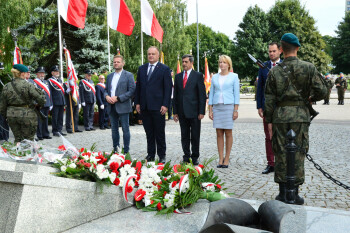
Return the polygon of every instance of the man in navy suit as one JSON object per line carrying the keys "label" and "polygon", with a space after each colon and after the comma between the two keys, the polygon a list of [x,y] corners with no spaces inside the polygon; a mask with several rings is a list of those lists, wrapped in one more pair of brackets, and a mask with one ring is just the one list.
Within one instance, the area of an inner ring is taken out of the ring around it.
{"label": "man in navy suit", "polygon": [[129,114],[132,110],[132,98],[134,94],[135,90],[135,83],[133,74],[123,69],[124,64],[125,64],[123,56],[119,55],[115,55],[113,61],[113,66],[115,71],[107,76],[107,81],[104,96],[108,103],[106,110],[110,117],[112,129],[113,148],[116,153],[120,146],[119,141],[120,141],[119,128],[119,121],[120,121],[123,132],[124,155],[125,154],[129,153],[130,140],[129,121]]}
{"label": "man in navy suit", "polygon": [[59,69],[57,65],[56,65],[52,67],[51,66],[51,71],[52,77],[48,80],[50,85],[49,86],[52,101],[53,105],[52,112],[52,131],[53,135],[59,137],[59,133],[64,136],[68,134],[62,133],[63,123],[63,118],[65,102],[65,98],[64,97],[65,93],[62,81],[59,77],[60,76]]}
{"label": "man in navy suit", "polygon": [[147,138],[147,154],[146,161],[154,161],[156,150],[159,157],[159,161],[162,163],[166,163],[166,152],[165,129],[165,114],[169,108],[172,88],[172,81],[170,69],[169,67],[159,62],[159,51],[157,47],[152,46],[147,50],[147,55],[149,63],[147,63],[139,67],[137,75],[137,79],[135,97],[136,110],[142,116],[143,124]]}
{"label": "man in navy suit", "polygon": [[103,75],[99,75],[99,82],[96,86],[96,99],[98,107],[99,115],[99,126],[101,130],[110,129],[110,128],[108,125],[109,117],[107,112],[105,108],[106,108],[108,103],[105,98],[104,94],[105,90],[105,76]]}
{"label": "man in navy suit", "polygon": [[79,84],[79,90],[80,94],[81,104],[83,107],[83,109],[84,127],[86,131],[91,131],[95,130],[93,127],[94,110],[94,106],[96,101],[95,90],[94,82],[91,79],[92,75],[92,71],[88,69],[88,70],[85,71],[85,78],[80,81]]}
{"label": "man in navy suit", "polygon": [[[35,71],[37,77],[32,81],[33,84],[44,92],[46,97],[46,101],[43,107],[42,106],[40,110],[47,118],[50,109],[52,109],[52,103],[51,94],[49,89],[49,85],[48,81],[44,80],[45,76],[45,68],[43,67],[38,67]],[[38,116],[37,136],[39,140],[47,139],[51,139],[50,134],[48,128],[48,118],[42,121]]]}
{"label": "man in navy suit", "polygon": [[272,143],[268,129],[268,124],[267,124],[263,115],[265,102],[265,94],[264,96],[265,86],[269,70],[273,68],[276,64],[282,62],[280,59],[281,49],[280,51],[280,46],[277,42],[273,42],[269,44],[268,50],[270,61],[265,62],[266,69],[259,68],[258,76],[257,93],[256,97],[258,113],[261,118],[263,118],[263,122],[265,135],[265,141],[266,153],[268,164],[262,174],[267,174],[274,171],[274,156],[272,148]]}
{"label": "man in navy suit", "polygon": [[[184,55],[182,58],[182,66],[184,71],[175,76],[173,103],[174,109],[174,120],[175,122],[179,121],[181,130],[181,141],[184,154],[183,158],[183,162],[189,162],[190,157],[194,165],[198,165],[200,139],[201,121],[205,115],[206,95],[203,74],[192,70],[194,59],[192,55]],[[192,144],[192,154],[190,148],[190,144]]]}

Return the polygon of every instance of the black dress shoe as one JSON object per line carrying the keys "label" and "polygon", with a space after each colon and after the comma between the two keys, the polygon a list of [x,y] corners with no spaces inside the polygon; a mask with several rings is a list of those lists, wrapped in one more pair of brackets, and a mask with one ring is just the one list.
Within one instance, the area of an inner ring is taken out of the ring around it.
{"label": "black dress shoe", "polygon": [[148,161],[146,162],[151,162],[155,161],[155,160],[154,156],[151,156],[149,155],[144,159]]}
{"label": "black dress shoe", "polygon": [[263,174],[267,174],[271,172],[274,172],[274,167],[269,165],[268,165],[267,166],[263,172],[261,173]]}
{"label": "black dress shoe", "polygon": [[110,126],[105,126],[104,128],[108,129],[112,128]]}
{"label": "black dress shoe", "polygon": [[45,138],[45,136],[42,138],[47,139],[52,139],[52,137],[50,136],[46,136]]}
{"label": "black dress shoe", "polygon": [[75,132],[82,132],[84,131],[77,129],[79,130],[75,130]]}
{"label": "black dress shoe", "polygon": [[68,130],[67,133],[72,134],[73,132],[74,131]]}
{"label": "black dress shoe", "polygon": [[166,162],[166,158],[164,156],[163,158],[159,158],[159,163],[161,163],[165,164]]}
{"label": "black dress shoe", "polygon": [[100,126],[100,130],[105,130],[105,128],[101,127]]}
{"label": "black dress shoe", "polygon": [[43,140],[45,138],[41,137],[38,137],[39,140]]}
{"label": "black dress shoe", "polygon": [[53,136],[59,137],[60,135],[57,133],[53,133]]}
{"label": "black dress shoe", "polygon": [[96,129],[94,128],[90,128],[91,131],[94,131]]}
{"label": "black dress shoe", "polygon": [[224,165],[221,164],[217,165],[217,168],[222,168],[222,166]]}
{"label": "black dress shoe", "polygon": [[221,168],[228,168],[230,166],[228,165],[222,165]]}
{"label": "black dress shoe", "polygon": [[190,163],[190,161],[188,157],[183,157],[183,163]]}
{"label": "black dress shoe", "polygon": [[90,131],[92,130],[88,128],[86,129],[84,130],[86,131]]}
{"label": "black dress shoe", "polygon": [[199,165],[199,163],[198,158],[192,158],[192,161],[193,165]]}
{"label": "black dress shoe", "polygon": [[60,133],[62,136],[66,136],[68,134],[64,133],[60,132]]}

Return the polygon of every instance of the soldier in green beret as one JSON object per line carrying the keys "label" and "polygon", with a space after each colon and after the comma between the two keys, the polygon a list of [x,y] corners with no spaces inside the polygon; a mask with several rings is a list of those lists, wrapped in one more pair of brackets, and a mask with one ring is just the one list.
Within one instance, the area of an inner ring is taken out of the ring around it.
{"label": "soldier in green beret", "polygon": [[347,87],[347,81],[342,72],[340,72],[340,77],[339,77],[335,80],[335,84],[337,89],[338,97],[338,105],[344,105],[344,97]]}
{"label": "soldier in green beret", "polygon": [[[301,46],[297,37],[291,33],[285,33],[281,39],[282,51],[284,55],[284,60],[270,71],[268,75],[265,92],[265,108],[264,115],[271,135],[273,151],[275,156],[275,174],[274,178],[275,182],[279,184],[279,194],[276,199],[286,203],[286,190],[287,158],[285,146],[287,133],[291,129],[295,132],[296,136],[295,144],[302,150],[307,152],[309,147],[309,137],[310,113],[306,103],[322,100],[327,96],[327,89],[322,76],[317,70],[313,64],[297,59],[297,52]],[[296,195],[295,204],[303,205],[304,201],[298,194],[299,186],[303,184],[305,179],[304,168],[304,164],[305,154],[299,150],[295,156],[295,174],[296,178],[295,185],[295,191]]]}
{"label": "soldier in green beret", "polygon": [[334,82],[330,79],[330,75],[331,74],[327,73],[325,75],[325,81],[328,92],[327,91],[327,96],[324,100],[323,106],[324,105],[329,105],[329,101],[332,88],[334,86]]}
{"label": "soldier in green beret", "polygon": [[0,105],[0,113],[6,118],[13,133],[15,138],[15,143],[19,142],[25,139],[34,141],[34,136],[36,132],[37,126],[37,116],[31,104],[33,100],[34,101],[41,106],[45,103],[45,94],[41,90],[37,88],[32,84],[26,81],[26,77],[28,72],[29,71],[27,67],[21,64],[15,64],[11,70],[14,77],[13,81],[5,85],[1,94]]}

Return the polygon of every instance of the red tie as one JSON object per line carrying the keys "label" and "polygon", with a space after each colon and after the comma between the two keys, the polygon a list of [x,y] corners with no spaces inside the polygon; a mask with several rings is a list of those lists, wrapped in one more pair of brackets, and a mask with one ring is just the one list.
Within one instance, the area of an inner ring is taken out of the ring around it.
{"label": "red tie", "polygon": [[273,68],[276,64],[277,63],[273,63]]}
{"label": "red tie", "polygon": [[185,88],[187,81],[187,71],[185,71],[185,75],[183,81],[183,88]]}

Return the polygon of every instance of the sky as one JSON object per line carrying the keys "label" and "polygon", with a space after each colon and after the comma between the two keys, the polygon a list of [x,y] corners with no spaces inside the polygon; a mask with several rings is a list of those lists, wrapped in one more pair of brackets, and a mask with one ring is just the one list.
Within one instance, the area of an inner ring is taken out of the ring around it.
{"label": "sky", "polygon": [[[221,32],[227,35],[233,40],[235,33],[239,28],[238,25],[242,20],[248,8],[251,6],[257,5],[267,13],[274,4],[276,0],[198,0],[198,22],[210,27],[217,32]],[[305,6],[311,16],[315,19],[318,30],[322,35],[327,35],[334,36],[336,35],[335,31],[345,15],[345,0],[300,0],[301,4]],[[196,23],[196,0],[187,0],[188,20],[188,24]]]}

